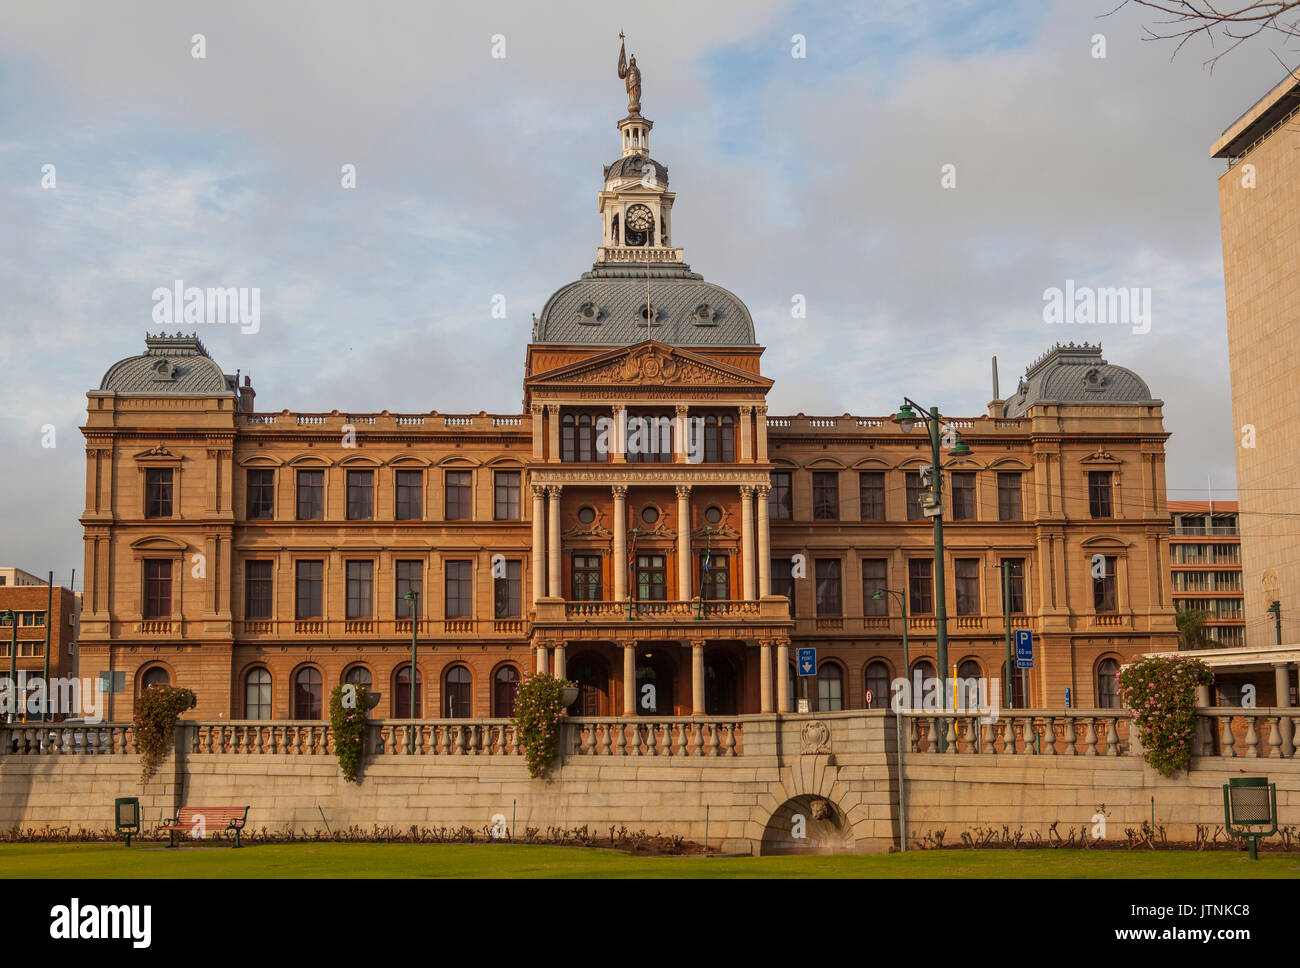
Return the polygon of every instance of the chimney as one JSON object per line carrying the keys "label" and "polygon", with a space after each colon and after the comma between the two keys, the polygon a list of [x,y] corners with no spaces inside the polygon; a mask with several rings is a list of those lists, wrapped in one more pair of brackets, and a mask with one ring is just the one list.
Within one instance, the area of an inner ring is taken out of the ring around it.
{"label": "chimney", "polygon": [[254,409],[255,390],[251,386],[250,377],[246,376],[243,379],[243,383],[239,388],[240,411],[251,413]]}
{"label": "chimney", "polygon": [[992,356],[992,370],[993,398],[988,405],[988,412],[990,417],[1002,417],[1004,413],[1005,401],[1000,397],[1000,392],[997,361],[997,356]]}

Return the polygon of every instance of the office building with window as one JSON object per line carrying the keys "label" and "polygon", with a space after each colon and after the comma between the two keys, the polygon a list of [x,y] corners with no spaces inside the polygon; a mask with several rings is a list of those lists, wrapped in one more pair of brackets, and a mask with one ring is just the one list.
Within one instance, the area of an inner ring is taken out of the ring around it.
{"label": "office building with window", "polygon": [[[331,687],[361,682],[384,694],[375,716],[510,716],[520,676],[533,669],[560,672],[580,685],[573,712],[597,715],[737,714],[792,710],[801,696],[792,649],[815,645],[819,664],[806,692],[814,710],[885,705],[892,680],[903,675],[902,621],[892,589],[907,598],[912,667],[934,671],[936,590],[930,520],[921,512],[930,451],[923,429],[907,435],[886,416],[771,416],[766,400],[773,383],[745,303],[690,269],[673,233],[668,170],[649,155],[650,122],[635,111],[616,123],[622,145],[596,198],[602,226],[594,265],[543,304],[522,353],[524,409],[509,414],[259,411],[248,379],[238,386],[193,335],[148,335],[143,353],[114,364],[88,396],[83,649],[92,667],[126,671],[131,698],[152,681],[186,685],[198,692],[197,717],[313,719],[326,715]],[[1019,705],[1113,704],[1113,671],[1132,654],[1174,647],[1161,403],[1135,373],[1102,359],[1100,346],[1055,346],[1029,368],[1013,396],[991,401],[987,413],[945,421],[974,449],[970,459],[943,469],[949,654],[960,675],[1002,679],[1006,625],[1037,634],[1034,669],[1013,678]],[[1003,614],[1002,562],[1010,562],[1010,614]],[[880,408],[893,408],[906,387],[880,389]],[[409,665],[413,622],[420,653],[414,674]]]}

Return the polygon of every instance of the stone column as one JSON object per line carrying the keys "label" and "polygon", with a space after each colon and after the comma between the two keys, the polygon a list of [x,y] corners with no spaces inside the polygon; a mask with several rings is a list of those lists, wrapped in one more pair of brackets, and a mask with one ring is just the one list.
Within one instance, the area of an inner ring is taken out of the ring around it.
{"label": "stone column", "polygon": [[695,640],[691,642],[692,654],[692,716],[705,716],[704,660],[704,640]]}
{"label": "stone column", "polygon": [[781,713],[790,713],[789,692],[789,640],[781,638],[778,642],[777,655],[777,710]]}
{"label": "stone column", "polygon": [[626,462],[627,423],[626,404],[615,404],[612,408],[614,426],[609,448],[610,452],[610,461],[615,462]]}
{"label": "stone column", "polygon": [[768,459],[766,414],[768,409],[766,405],[755,406],[757,451],[756,460],[765,463]]}
{"label": "stone column", "polygon": [[529,405],[532,418],[532,436],[533,458],[540,461],[544,455],[544,432],[543,421],[544,405],[536,403]]}
{"label": "stone column", "polygon": [[764,714],[773,712],[771,669],[771,640],[763,639],[760,643],[760,712]]}
{"label": "stone column", "polygon": [[770,567],[771,561],[770,552],[769,499],[770,485],[759,485],[756,489],[757,515],[758,593],[760,597],[771,594]]}
{"label": "stone column", "polygon": [[1274,665],[1276,697],[1274,707],[1290,707],[1289,690],[1289,667],[1287,663],[1278,663]]}
{"label": "stone column", "polygon": [[538,645],[536,648],[536,672],[539,674],[545,674],[547,671],[547,658],[545,645]]}
{"label": "stone column", "polygon": [[673,459],[675,463],[687,463],[687,439],[690,431],[688,418],[689,408],[685,405],[676,405],[675,410],[675,432],[673,436],[673,446],[674,454]]}
{"label": "stone column", "polygon": [[623,645],[624,653],[623,686],[623,715],[629,717],[636,715],[635,643],[628,643]]}
{"label": "stone column", "polygon": [[548,544],[548,596],[554,598],[562,597],[561,584],[560,500],[562,489],[560,485],[547,485],[547,492],[549,497]]}
{"label": "stone column", "polygon": [[742,405],[738,407],[740,436],[739,458],[741,462],[752,462],[753,458],[752,436],[752,423],[753,407],[749,405]]}
{"label": "stone column", "polygon": [[755,599],[754,524],[753,496],[755,490],[754,486],[744,485],[740,487],[742,501],[742,552],[743,598],[748,601]]}
{"label": "stone column", "polygon": [[678,600],[687,601],[691,600],[692,577],[690,511],[689,495],[692,489],[688,484],[676,486],[678,530]]}
{"label": "stone column", "polygon": [[565,678],[566,673],[565,646],[562,641],[554,646],[553,653],[553,673],[555,677],[561,679]]}
{"label": "stone column", "polygon": [[548,447],[547,462],[560,462],[561,458],[560,447],[560,406],[556,404],[546,404],[548,431]]}
{"label": "stone column", "polygon": [[628,592],[627,585],[628,570],[626,540],[626,503],[627,485],[615,485],[611,488],[614,500],[614,560],[612,564],[614,583],[614,601],[623,601],[627,599]]}
{"label": "stone column", "polygon": [[533,501],[532,540],[533,602],[546,595],[545,575],[546,571],[546,543],[545,538],[546,518],[545,487],[540,485],[532,485]]}

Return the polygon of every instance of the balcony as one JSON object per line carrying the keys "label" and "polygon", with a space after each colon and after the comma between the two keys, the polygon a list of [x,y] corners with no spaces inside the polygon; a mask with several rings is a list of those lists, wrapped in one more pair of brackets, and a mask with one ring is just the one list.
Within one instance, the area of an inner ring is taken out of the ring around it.
{"label": "balcony", "polygon": [[[295,619],[247,620],[234,622],[235,636],[244,640],[292,638],[383,639],[410,639],[412,622],[408,619]],[[418,620],[417,635],[435,638],[465,636],[493,639],[522,638],[526,633],[527,621],[522,618],[500,619],[441,618]]]}
{"label": "balcony", "polygon": [[631,601],[578,601],[555,598],[538,599],[533,627],[557,629],[600,626],[623,637],[636,637],[638,630],[649,628],[676,628],[683,636],[691,630],[743,630],[748,638],[769,635],[788,635],[793,624],[789,615],[788,600],[783,596],[770,596],[760,600],[726,600],[704,601],[697,600]]}

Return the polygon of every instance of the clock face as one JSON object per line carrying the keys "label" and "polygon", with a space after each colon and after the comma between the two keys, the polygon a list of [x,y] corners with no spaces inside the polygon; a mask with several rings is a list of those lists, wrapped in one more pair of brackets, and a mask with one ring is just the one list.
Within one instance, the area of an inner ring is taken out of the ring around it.
{"label": "clock face", "polygon": [[641,204],[637,204],[630,207],[627,211],[626,226],[630,229],[640,232],[645,232],[653,226],[654,218],[650,208]]}

